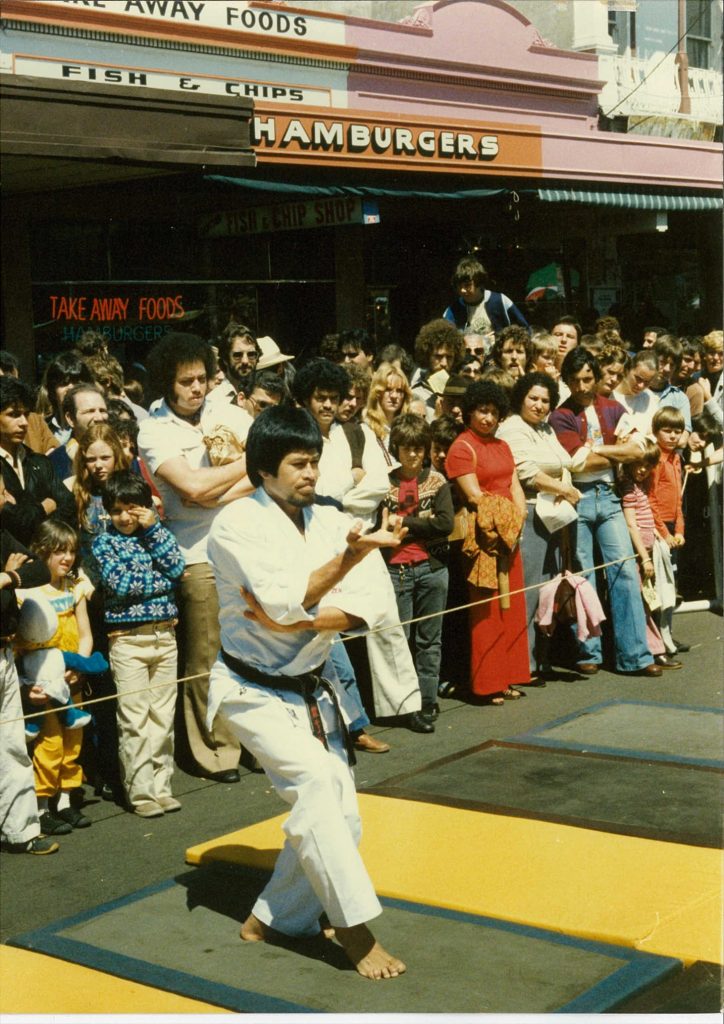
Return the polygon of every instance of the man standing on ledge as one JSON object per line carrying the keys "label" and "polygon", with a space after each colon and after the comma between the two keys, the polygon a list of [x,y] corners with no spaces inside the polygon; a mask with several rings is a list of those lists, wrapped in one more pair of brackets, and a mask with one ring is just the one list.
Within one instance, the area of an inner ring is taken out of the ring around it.
{"label": "man standing on ledge", "polygon": [[336,695],[333,670],[327,660],[332,639],[337,632],[376,627],[380,618],[373,582],[380,547],[398,547],[406,530],[383,527],[369,535],[334,508],[313,504],[322,440],[318,425],[306,410],[282,406],[265,410],[254,422],[247,439],[247,470],[256,492],[230,505],[216,519],[209,534],[208,553],[215,574],[220,606],[221,650],[210,677],[208,723],[218,714],[265,771],[274,788],[292,810],[284,825],[286,838],[272,876],[240,930],[246,941],[274,941],[275,933],[291,936],[314,936],[320,932],[320,914],[325,913],[339,943],[361,976],[375,980],[393,978],[405,972],[405,964],[380,946],[366,924],[382,910],[357,848],[361,829],[351,765],[355,758]]}

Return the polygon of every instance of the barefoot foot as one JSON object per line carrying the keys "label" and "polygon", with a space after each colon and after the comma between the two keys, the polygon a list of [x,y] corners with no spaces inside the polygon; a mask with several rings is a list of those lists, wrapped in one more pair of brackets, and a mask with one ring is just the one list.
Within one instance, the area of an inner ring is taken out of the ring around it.
{"label": "barefoot foot", "polygon": [[371,980],[392,979],[406,972],[406,966],[401,960],[390,954],[377,942],[367,926],[363,924],[349,928],[336,927],[335,936],[360,975]]}
{"label": "barefoot foot", "polygon": [[240,933],[240,938],[245,941],[258,942],[273,941],[274,930],[262,922],[252,913],[241,926]]}

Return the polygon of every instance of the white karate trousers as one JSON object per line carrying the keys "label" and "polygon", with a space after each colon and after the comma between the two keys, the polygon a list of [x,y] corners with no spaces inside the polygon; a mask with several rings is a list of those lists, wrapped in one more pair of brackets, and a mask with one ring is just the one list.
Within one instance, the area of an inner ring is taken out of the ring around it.
{"label": "white karate trousers", "polygon": [[21,719],[22,709],[18,678],[11,648],[7,647],[0,650],[0,720],[10,724],[0,726],[0,833],[4,841],[15,844],[26,842],[40,835],[40,830],[32,764],[26,748],[24,725]]}
{"label": "white karate trousers", "polygon": [[304,698],[290,691],[274,691],[248,681],[232,673],[225,664],[218,660],[212,669],[211,683],[221,674],[238,684],[238,689],[230,690],[222,699],[218,711],[242,745],[257,759],[278,794],[292,809],[283,827],[286,837],[272,876],[253,908],[254,916],[271,927],[290,936],[314,935],[319,932],[319,917],[324,909],[332,927],[350,927],[364,923],[379,915],[382,909],[357,848],[362,831],[353,776],[349,766],[335,709],[329,696],[321,688],[316,694],[329,748],[313,735]]}

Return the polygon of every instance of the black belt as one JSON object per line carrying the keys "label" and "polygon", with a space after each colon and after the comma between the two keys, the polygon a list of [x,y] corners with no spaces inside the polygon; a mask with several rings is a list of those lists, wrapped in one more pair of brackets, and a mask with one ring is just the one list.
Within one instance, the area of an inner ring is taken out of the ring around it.
{"label": "black belt", "polygon": [[322,677],[321,670],[302,674],[298,676],[274,675],[262,671],[231,655],[222,648],[219,655],[230,670],[252,682],[271,689],[293,692],[303,697],[307,707],[311,728],[314,735],[328,750],[328,745],[319,708],[313,693],[319,688],[323,689],[331,698],[338,720],[350,766],[356,764],[354,745],[341,712],[336,692],[330,682]]}

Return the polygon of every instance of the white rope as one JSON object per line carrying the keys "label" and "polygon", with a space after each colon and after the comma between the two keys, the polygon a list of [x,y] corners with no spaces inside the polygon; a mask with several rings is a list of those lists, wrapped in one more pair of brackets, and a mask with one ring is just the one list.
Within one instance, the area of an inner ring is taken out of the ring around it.
{"label": "white rope", "polygon": [[[335,639],[333,643],[343,643],[353,639],[362,638],[385,631],[410,625],[433,618],[442,616],[499,600],[501,595],[497,592],[488,597],[407,620],[375,628],[360,634],[354,634]],[[83,701],[77,707],[85,708],[111,700],[121,699],[157,689],[184,684],[190,681],[207,678],[210,672],[202,672],[197,674],[118,693]],[[627,556],[580,571],[575,574],[585,576],[595,572],[627,561],[638,556],[635,553]],[[0,721],[0,727],[40,717],[59,709],[46,709],[15,718]],[[507,592],[504,596],[509,597],[539,589],[549,584],[551,580],[546,580],[539,583]]]}

